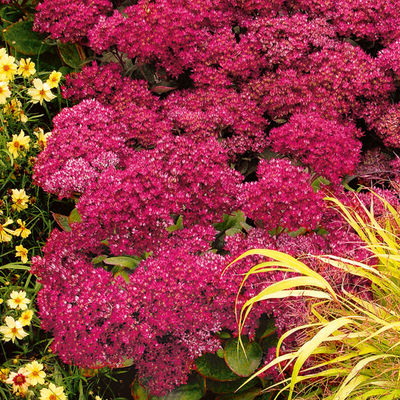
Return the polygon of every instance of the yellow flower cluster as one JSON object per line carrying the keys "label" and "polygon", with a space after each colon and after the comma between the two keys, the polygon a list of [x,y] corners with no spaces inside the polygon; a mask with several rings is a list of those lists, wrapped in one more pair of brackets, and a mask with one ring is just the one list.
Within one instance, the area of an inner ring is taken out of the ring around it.
{"label": "yellow flower cluster", "polygon": [[42,128],[38,127],[39,128],[35,128],[33,133],[37,138],[37,142],[35,145],[35,147],[39,148],[40,150],[44,150],[47,146],[47,140],[51,134],[51,132],[44,133],[44,131]]}
{"label": "yellow flower cluster", "polygon": [[9,103],[5,104],[3,110],[6,115],[10,115],[15,119],[16,119],[24,123],[28,121],[28,118],[25,113],[22,107],[22,103],[17,99],[11,99]]}
{"label": "yellow flower cluster", "polygon": [[11,198],[13,203],[12,206],[13,211],[17,211],[18,212],[23,210],[27,208],[30,197],[27,195],[24,189],[12,189],[12,194]]}
{"label": "yellow flower cluster", "polygon": [[21,129],[20,133],[18,135],[14,134],[13,134],[11,142],[7,142],[7,147],[9,152],[14,158],[18,158],[20,154],[25,152],[29,149],[30,137],[25,135],[24,131]]}
{"label": "yellow flower cluster", "polygon": [[[7,147],[9,152],[15,160],[21,155],[25,154],[29,150],[30,146],[30,137],[21,129],[20,134],[13,134],[11,142],[7,142]],[[47,145],[47,140],[51,133],[51,132],[44,133],[43,129],[38,127],[33,132],[37,139],[37,141],[33,146],[41,150],[45,149]]]}
{"label": "yellow flower cluster", "polygon": [[13,80],[14,76],[17,72],[17,64],[15,63],[15,59],[13,56],[9,56],[7,53],[5,48],[1,48],[0,51],[0,80],[4,82],[8,82]]}
{"label": "yellow flower cluster", "polygon": [[[16,75],[19,75],[26,79],[36,74],[35,63],[31,61],[31,58],[22,58],[18,61],[12,56],[8,55],[5,48],[0,48],[0,104],[5,104],[4,112],[25,123],[28,119],[24,112],[21,102],[16,99],[11,99],[10,103],[6,104],[8,99],[12,94],[10,83],[14,81]],[[62,76],[61,72],[56,71],[52,71],[45,82],[38,78],[34,78],[32,82],[32,87],[28,88],[28,94],[31,98],[32,104],[39,103],[42,105],[44,101],[51,102],[56,96],[51,91],[52,88],[57,88]]]}
{"label": "yellow flower cluster", "polygon": [[13,223],[13,219],[7,218],[5,222],[1,224],[0,225],[0,242],[9,242],[12,240],[12,236],[16,236],[24,238],[27,238],[31,233],[31,231],[26,227],[26,223],[20,219],[16,219],[19,226],[17,229],[13,230],[6,227]]}
{"label": "yellow flower cluster", "polygon": [[42,80],[36,77],[33,81],[33,88],[29,88],[27,93],[31,96],[31,100],[34,104],[39,102],[42,106],[44,100],[48,102],[52,100],[57,97],[51,92],[51,89],[47,82],[46,83],[42,82]]}
{"label": "yellow flower cluster", "polygon": [[33,310],[28,309],[28,304],[32,301],[26,296],[26,292],[23,290],[13,290],[10,294],[10,296],[6,303],[10,309],[18,311],[19,310],[23,311],[16,321],[12,316],[7,316],[4,321],[5,321],[5,325],[0,326],[0,331],[3,335],[3,340],[7,342],[11,340],[13,342],[17,339],[23,339],[27,334],[23,329],[24,326],[30,325],[34,312]]}
{"label": "yellow flower cluster", "polygon": [[0,326],[0,332],[3,336],[3,340],[6,342],[10,341],[15,342],[15,338],[20,340],[29,335],[28,334],[28,333],[24,331],[23,327],[20,321],[19,320],[15,320],[12,316],[9,316],[5,317],[5,325]]}
{"label": "yellow flower cluster", "polygon": [[[0,223],[0,242],[11,242],[13,236],[20,237],[23,239],[27,238],[31,234],[31,230],[26,227],[26,222],[19,218],[17,220],[18,228],[13,229],[9,226],[15,222],[11,218],[7,217],[3,223]],[[13,203],[11,207],[14,211],[18,212],[28,207],[29,196],[27,196],[24,189],[13,189],[11,198],[12,198]],[[20,258],[23,263],[27,263],[28,259],[28,250],[21,244],[15,246],[15,256]]]}
{"label": "yellow flower cluster", "polygon": [[13,393],[24,398],[28,393],[29,387],[34,387],[38,385],[45,386],[40,389],[40,396],[39,400],[67,400],[67,397],[64,392],[64,387],[54,385],[56,384],[45,382],[46,374],[44,370],[44,365],[35,360],[19,368],[16,372],[12,372],[8,369],[1,369],[0,374],[0,380],[5,383],[12,385]]}

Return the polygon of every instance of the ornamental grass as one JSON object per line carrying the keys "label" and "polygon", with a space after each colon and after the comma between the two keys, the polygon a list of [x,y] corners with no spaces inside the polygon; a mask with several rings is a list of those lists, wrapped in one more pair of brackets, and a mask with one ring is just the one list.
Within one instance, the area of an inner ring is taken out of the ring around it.
{"label": "ornamental grass", "polygon": [[[400,216],[397,210],[381,196],[374,194],[375,201],[383,204],[386,211],[385,216],[378,219],[374,214],[374,202],[367,208],[360,200],[358,209],[346,206],[335,198],[327,198],[363,241],[371,256],[372,263],[366,263],[335,256],[312,256],[319,262],[348,274],[362,278],[367,284],[367,289],[359,290],[355,287],[347,291],[343,286],[330,284],[322,275],[316,272],[299,259],[275,250],[257,249],[248,251],[237,258],[234,262],[251,255],[265,256],[267,260],[252,267],[243,278],[242,286],[251,275],[275,271],[283,271],[292,273],[291,277],[269,286],[245,303],[238,314],[240,332],[253,307],[257,302],[294,297],[307,299],[310,316],[309,323],[291,329],[280,337],[275,358],[252,376],[250,380],[278,365],[282,379],[267,390],[278,389],[277,396],[287,391],[287,398],[336,400],[397,399],[400,395],[400,272],[399,268],[400,254]],[[289,336],[298,334],[298,345],[282,351]]]}

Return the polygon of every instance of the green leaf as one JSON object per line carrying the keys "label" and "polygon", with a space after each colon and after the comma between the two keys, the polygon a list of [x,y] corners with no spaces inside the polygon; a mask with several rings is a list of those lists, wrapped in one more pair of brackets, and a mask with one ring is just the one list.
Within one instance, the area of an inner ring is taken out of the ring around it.
{"label": "green leaf", "polygon": [[216,354],[219,358],[224,359],[224,350],[221,348],[217,350]]}
{"label": "green leaf", "polygon": [[109,257],[106,255],[100,255],[96,257],[91,260],[91,262],[94,264],[98,264],[100,263],[105,259]]}
{"label": "green leaf", "polygon": [[8,263],[10,264],[5,264],[7,265],[0,266],[0,270],[7,269],[25,270],[30,270],[30,266],[25,265],[21,263]]}
{"label": "green leaf", "polygon": [[4,40],[8,45],[12,47],[19,53],[25,55],[38,55],[43,53],[48,50],[51,46],[44,42],[44,36],[36,32],[33,32],[32,29],[33,21],[20,21],[10,25],[5,29],[3,31],[3,36]]}
{"label": "green leaf", "polygon": [[125,360],[123,364],[122,364],[120,368],[122,368],[131,367],[134,363],[134,362],[133,358],[129,358]]}
{"label": "green leaf", "polygon": [[207,378],[219,381],[230,381],[237,380],[238,376],[231,371],[226,364],[224,360],[220,358],[217,355],[208,353],[200,357],[195,360],[195,365],[197,370],[199,374]]}
{"label": "green leaf", "polygon": [[120,276],[124,279],[126,283],[129,283],[130,281],[130,274],[125,270],[119,270],[115,271],[112,271],[113,276]]}
{"label": "green leaf", "polygon": [[224,339],[229,339],[233,336],[228,332],[226,331],[223,331],[216,333],[219,338]]}
{"label": "green leaf", "polygon": [[166,228],[169,233],[171,233],[177,230],[179,230],[183,229],[183,217],[184,216],[180,215],[177,220],[175,224],[170,226]]}
{"label": "green leaf", "polygon": [[260,345],[256,342],[249,342],[247,338],[244,337],[242,338],[244,350],[239,344],[237,338],[234,339],[228,342],[225,347],[225,360],[229,368],[236,374],[240,376],[245,377],[250,375],[256,370],[260,363],[262,358],[262,350]]}
{"label": "green leaf", "polygon": [[307,231],[304,227],[300,227],[299,229],[295,231],[289,232],[287,234],[292,237],[298,237],[296,236],[304,235]]}
{"label": "green leaf", "polygon": [[149,399],[149,395],[146,389],[143,386],[142,387],[136,379],[132,384],[131,387],[131,393],[133,400],[147,400]]}
{"label": "green leaf", "polygon": [[328,234],[329,233],[326,229],[322,228],[318,228],[316,231],[317,234],[323,236]]}
{"label": "green leaf", "polygon": [[80,223],[82,221],[82,217],[81,216],[76,208],[74,208],[71,212],[69,216],[68,217],[68,222],[70,226],[73,223]]}
{"label": "green leaf", "polygon": [[277,334],[275,333],[274,333],[269,336],[265,337],[264,338],[260,340],[260,345],[263,351],[263,352],[267,352],[271,347],[276,347],[278,340],[279,339]]}
{"label": "green leaf", "polygon": [[246,392],[236,394],[232,394],[226,395],[221,396],[221,400],[253,400],[260,395],[262,389],[258,388],[253,388]]}
{"label": "green leaf", "polygon": [[242,231],[241,226],[240,228],[238,227],[233,227],[231,228],[226,230],[225,232],[226,236],[233,236],[238,233]]}
{"label": "green leaf", "polygon": [[276,332],[276,328],[274,323],[274,319],[265,314],[263,314],[260,320],[260,326],[257,328],[256,333],[256,338],[260,340],[272,335]]}
{"label": "green leaf", "polygon": [[239,210],[235,212],[231,215],[223,214],[223,221],[219,223],[214,224],[215,228],[223,233],[225,231],[226,235],[231,236],[242,230],[242,228],[250,227],[245,223],[246,218],[243,212]]}
{"label": "green leaf", "polygon": [[4,27],[18,21],[20,19],[21,15],[20,11],[19,11],[12,7],[8,6],[6,6],[3,4],[0,8],[0,13],[1,23],[2,23]]}
{"label": "green leaf", "polygon": [[158,83],[150,88],[150,89],[153,93],[160,94],[166,93],[176,89],[178,88],[177,83],[172,81],[163,81],[159,83]]}
{"label": "green leaf", "polygon": [[204,392],[198,383],[193,384],[189,384],[183,385],[174,390],[166,395],[162,397],[156,397],[152,396],[149,400],[199,400],[203,398]]}
{"label": "green leaf", "polygon": [[77,69],[81,67],[84,61],[82,58],[83,54],[78,45],[70,43],[64,43],[58,42],[57,45],[60,56],[64,63],[73,68]]}
{"label": "green leaf", "polygon": [[118,266],[124,268],[131,269],[129,270],[134,270],[138,265],[140,261],[137,258],[125,256],[119,256],[115,257],[109,257],[102,260],[105,264],[110,265]]}
{"label": "green leaf", "polygon": [[62,215],[63,214],[58,214],[53,212],[52,215],[54,219],[59,226],[63,231],[70,232],[71,230],[68,219],[68,216]]}
{"label": "green leaf", "polygon": [[151,396],[150,400],[198,400],[202,399],[205,393],[205,379],[197,374],[190,374],[187,384],[182,385],[169,393],[162,397]]}
{"label": "green leaf", "polygon": [[[206,385],[207,389],[214,393],[221,394],[225,394],[229,393],[231,397],[235,391],[247,380],[244,378],[233,381],[222,381],[208,380],[207,378]],[[254,379],[250,381],[245,385],[238,391],[240,393],[245,391],[250,388],[255,386],[258,380]]]}
{"label": "green leaf", "polygon": [[325,178],[321,176],[320,176],[316,178],[311,184],[312,187],[314,192],[316,192],[319,190],[320,190],[321,185],[327,185],[331,184],[331,182]]}

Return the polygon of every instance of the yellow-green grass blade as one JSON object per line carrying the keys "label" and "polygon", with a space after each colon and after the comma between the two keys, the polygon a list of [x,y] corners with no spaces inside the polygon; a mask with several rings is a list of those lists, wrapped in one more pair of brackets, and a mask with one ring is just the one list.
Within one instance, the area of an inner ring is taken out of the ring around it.
{"label": "yellow-green grass blade", "polygon": [[338,396],[340,395],[339,394],[346,391],[346,387],[350,385],[350,382],[354,380],[361,371],[369,364],[377,360],[378,360],[389,357],[389,355],[383,354],[376,354],[378,355],[373,355],[365,358],[359,361],[353,368],[349,374],[342,383],[338,391]]}
{"label": "yellow-green grass blade", "polygon": [[263,300],[283,298],[292,297],[313,298],[324,299],[332,300],[332,297],[328,294],[326,292],[314,290],[282,290],[282,291],[270,294],[265,296],[258,300],[259,301],[263,301]]}
{"label": "yellow-green grass blade", "polygon": [[367,391],[363,393],[359,393],[357,396],[359,400],[366,400],[371,398],[375,398],[377,396],[383,395],[387,394],[387,389],[378,388],[374,388],[374,389],[367,390]]}
{"label": "yellow-green grass blade", "polygon": [[[303,368],[303,372],[307,372],[312,370],[321,368],[330,365],[334,365],[337,363],[342,363],[346,361],[354,359],[360,356],[360,352],[351,352],[345,354],[341,356],[336,357],[324,362],[319,363],[311,367],[304,369]],[[336,348],[331,352],[337,352]],[[329,354],[328,350],[326,354]]]}
{"label": "yellow-green grass blade", "polygon": [[[276,282],[263,289],[260,293],[244,303],[242,307],[239,320],[240,332],[252,308],[254,303],[264,300],[267,300],[269,296],[275,293],[279,293],[285,290],[300,287],[317,287],[329,290],[327,286],[329,284],[323,279],[317,279],[312,277],[304,276],[290,278],[280,281]],[[321,296],[326,293],[321,292]],[[327,298],[326,296],[319,298]]]}
{"label": "yellow-green grass blade", "polygon": [[400,294],[400,288],[390,279],[384,275],[378,270],[359,262],[354,261],[333,256],[316,256],[316,258],[328,264],[354,275],[366,278],[379,287],[383,288],[385,290],[390,292],[394,291]]}
{"label": "yellow-green grass blade", "polygon": [[371,334],[360,342],[359,344],[363,344],[362,343],[370,340],[380,335],[388,330],[392,330],[391,329],[398,331],[400,330],[400,320],[399,322],[391,323],[382,327]]}
{"label": "yellow-green grass blade", "polygon": [[[308,267],[303,263],[299,261],[295,258],[289,255],[275,250],[263,249],[254,249],[245,252],[229,264],[226,268],[228,268],[235,263],[240,260],[250,255],[261,255],[272,259],[276,261],[284,263],[287,267],[300,274],[310,276],[316,278],[322,278],[319,274]],[[330,286],[328,282],[326,281],[327,285]]]}
{"label": "yellow-green grass blade", "polygon": [[364,375],[360,375],[353,377],[344,387],[343,384],[335,394],[333,398],[333,400],[343,400],[347,399],[350,394],[359,386],[363,383],[370,379],[368,378],[370,377]]}
{"label": "yellow-green grass blade", "polygon": [[241,386],[236,389],[236,393],[238,391],[253,379],[266,371],[272,367],[276,366],[285,361],[289,361],[288,364],[289,364],[296,358],[297,352],[292,352],[294,353],[288,353],[277,357],[259,370],[249,377]]}
{"label": "yellow-green grass blade", "polygon": [[304,344],[301,347],[298,351],[297,359],[293,367],[293,372],[292,372],[290,388],[288,400],[292,399],[295,382],[304,363],[322,342],[323,342],[335,332],[341,328],[347,325],[353,324],[355,322],[350,318],[346,317],[342,317],[330,322],[319,331],[314,337]]}
{"label": "yellow-green grass blade", "polygon": [[[342,376],[348,373],[347,369],[343,368],[333,368],[326,370],[313,374],[298,376],[296,378],[295,384],[312,379],[321,378],[321,379],[326,378]],[[290,381],[290,383],[283,387],[273,399],[277,399],[284,391],[290,390],[291,386],[291,382],[292,378],[289,378],[281,382],[275,384],[269,387],[268,390],[277,386],[285,383]],[[287,398],[290,399],[291,397]]]}
{"label": "yellow-green grass blade", "polygon": [[[394,320],[396,323],[399,319],[399,316],[397,315],[391,310],[376,303],[371,303],[356,296],[342,288],[344,294],[352,301],[352,306],[359,311],[368,317],[373,321],[381,325],[387,325],[394,322],[390,322]],[[362,307],[358,307],[357,304],[360,306]]]}

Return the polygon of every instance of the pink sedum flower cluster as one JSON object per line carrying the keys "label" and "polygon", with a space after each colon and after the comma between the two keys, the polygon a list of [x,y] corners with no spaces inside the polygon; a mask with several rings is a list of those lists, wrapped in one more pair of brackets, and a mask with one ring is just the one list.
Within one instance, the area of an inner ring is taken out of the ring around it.
{"label": "pink sedum flower cluster", "polygon": [[177,137],[172,135],[158,142],[155,149],[132,153],[126,161],[129,166],[122,171],[111,167],[104,171],[98,179],[92,182],[79,201],[78,208],[83,217],[83,223],[88,225],[93,232],[100,230],[109,243],[110,247],[114,254],[140,254],[145,251],[154,250],[165,240],[168,234],[167,227],[173,225],[172,215],[182,215],[185,227],[190,227],[195,225],[206,226],[215,221],[219,220],[223,212],[228,214],[236,209],[237,186],[241,181],[241,175],[227,166],[227,153],[218,142],[211,138],[206,142],[197,142],[185,137]]}
{"label": "pink sedum flower cluster", "polygon": [[34,28],[41,32],[50,32],[53,39],[59,39],[64,42],[72,41],[73,42],[81,42],[86,36],[91,27],[95,24],[100,16],[109,13],[113,8],[112,2],[108,0],[94,0],[89,3],[84,0],[73,1],[65,0],[54,0],[40,3],[37,7],[37,11]]}
{"label": "pink sedum flower cluster", "polygon": [[[121,366],[127,359],[133,359],[142,380],[154,394],[161,395],[184,383],[196,357],[208,352],[216,351],[221,345],[216,333],[227,327],[235,329],[236,322],[233,311],[233,303],[236,295],[235,289],[243,277],[236,275],[221,279],[221,274],[226,262],[222,256],[210,252],[202,255],[191,254],[189,243],[177,242],[177,246],[160,247],[158,254],[142,262],[131,276],[128,284],[121,276],[115,276],[102,268],[95,268],[91,262],[92,253],[102,251],[99,247],[93,244],[95,235],[85,241],[85,231],[80,225],[72,232],[53,232],[44,249],[44,258],[36,257],[33,261],[32,272],[38,276],[43,286],[38,298],[43,329],[52,330],[54,337],[53,349],[58,352],[63,360],[84,367]],[[256,314],[250,318],[247,328],[256,326],[256,317],[267,310],[262,305]],[[255,292],[253,288],[241,299],[241,303]]]}
{"label": "pink sedum flower cluster", "polygon": [[[80,43],[101,56],[114,54],[118,63],[100,64],[95,62],[68,76],[61,93],[74,104],[55,117],[53,133],[34,166],[34,182],[60,198],[75,198],[83,221],[73,225],[70,233],[54,231],[45,247],[43,257],[35,258],[32,269],[43,285],[39,298],[43,327],[55,335],[53,347],[64,361],[88,367],[121,365],[127,358],[133,359],[141,380],[158,396],[185,382],[196,357],[220,347],[216,334],[221,328],[235,331],[234,306],[238,285],[254,258],[243,261],[221,278],[223,268],[242,252],[252,247],[271,247],[297,256],[311,254],[334,254],[362,260],[369,257],[354,235],[321,199],[332,192],[347,204],[356,205],[340,184],[351,182],[382,181],[389,175],[397,185],[399,161],[390,150],[400,148],[398,92],[400,10],[395,0],[288,0],[156,0],[122,1],[42,0],[36,9],[35,28],[61,41]],[[279,333],[302,321],[307,311],[304,303],[287,300],[255,305],[245,332],[252,336],[259,317],[265,313],[275,318]],[[130,272],[128,281],[106,269],[107,265],[92,262],[96,256],[142,256],[138,269]],[[237,301],[239,307],[262,288],[285,277],[279,272],[251,279]],[[350,281],[338,271],[324,270],[315,261],[312,265],[338,287],[364,284]],[[239,209],[245,214],[246,224],[226,230],[221,220]],[[314,181],[320,175],[332,183],[325,186]],[[362,202],[370,205],[370,197],[363,195]],[[391,192],[381,192],[390,199]]]}
{"label": "pink sedum flower cluster", "polygon": [[292,164],[287,160],[272,159],[271,161],[262,160],[257,168],[258,182],[253,182],[245,183],[242,188],[242,194],[239,198],[239,201],[242,205],[242,209],[245,214],[267,230],[272,230],[279,227],[286,228],[292,231],[296,231],[301,227],[308,229],[313,229],[317,227],[322,215],[323,204],[321,194],[314,193],[311,184],[309,175],[305,173],[302,169]]}
{"label": "pink sedum flower cluster", "polygon": [[56,194],[60,197],[70,197],[73,192],[83,193],[89,181],[94,179],[109,166],[123,166],[129,153],[125,145],[124,134],[127,129],[124,125],[115,121],[115,114],[111,108],[103,106],[97,100],[85,100],[74,107],[65,109],[53,119],[54,127],[52,135],[48,140],[48,144],[45,150],[41,153],[35,168],[34,181],[43,187],[48,192]]}
{"label": "pink sedum flower cluster", "polygon": [[274,151],[294,158],[303,164],[312,168],[318,175],[322,175],[334,183],[340,183],[341,178],[352,173],[360,160],[361,144],[357,139],[361,133],[354,125],[350,124],[346,125],[342,125],[335,121],[327,120],[316,113],[310,113],[306,114],[294,114],[287,123],[278,128],[273,129],[270,133],[271,146]]}

